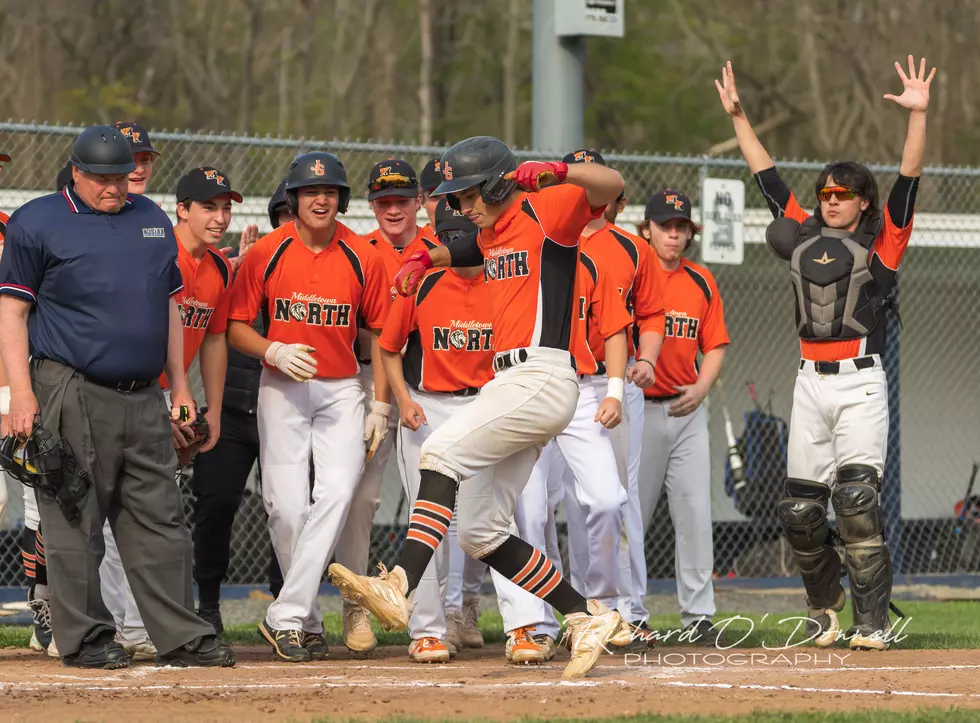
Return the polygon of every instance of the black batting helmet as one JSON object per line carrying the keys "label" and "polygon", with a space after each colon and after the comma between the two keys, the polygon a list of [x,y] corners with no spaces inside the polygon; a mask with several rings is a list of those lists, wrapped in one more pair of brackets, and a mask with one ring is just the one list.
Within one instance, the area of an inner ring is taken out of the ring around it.
{"label": "black batting helmet", "polygon": [[128,174],[136,168],[129,140],[116,128],[105,125],[96,125],[86,129],[75,140],[70,157],[71,164],[82,171],[102,175],[113,175]]}
{"label": "black batting helmet", "polygon": [[277,187],[268,204],[268,212],[272,228],[275,229],[278,225],[278,215],[283,208],[289,209],[286,197],[286,179],[284,178]]}
{"label": "black batting helmet", "polygon": [[440,158],[440,166],[443,181],[431,192],[435,196],[446,195],[451,206],[458,209],[459,205],[455,197],[456,193],[475,186],[480,186],[482,200],[487,204],[498,205],[503,203],[517,187],[516,181],[504,180],[504,175],[518,168],[516,158],[508,146],[496,138],[485,136],[477,136],[461,141],[447,149]]}
{"label": "black batting helmet", "polygon": [[296,157],[290,166],[285,179],[285,194],[289,209],[295,214],[298,206],[296,190],[302,187],[321,185],[339,187],[339,213],[345,213],[349,205],[350,191],[345,168],[339,158],[329,152],[309,152]]}
{"label": "black batting helmet", "polygon": [[468,233],[476,234],[480,229],[467,217],[458,210],[452,208],[449,204],[447,199],[443,199],[437,207],[435,214],[435,232],[444,245],[448,245],[458,237]]}

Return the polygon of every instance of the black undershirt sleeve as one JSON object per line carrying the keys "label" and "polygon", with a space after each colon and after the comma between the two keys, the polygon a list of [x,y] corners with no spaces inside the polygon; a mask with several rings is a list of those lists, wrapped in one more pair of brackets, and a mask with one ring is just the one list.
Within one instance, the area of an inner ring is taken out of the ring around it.
{"label": "black undershirt sleeve", "polygon": [[450,253],[452,267],[465,267],[482,266],[484,258],[477,241],[477,233],[470,232],[459,236],[448,244],[447,247]]}
{"label": "black undershirt sleeve", "polygon": [[918,176],[914,178],[899,175],[892,188],[887,203],[887,211],[892,222],[897,228],[905,228],[911,221],[913,213],[919,180]]}
{"label": "black undershirt sleeve", "polygon": [[774,218],[781,218],[784,214],[791,197],[791,191],[779,175],[775,166],[768,168],[753,175],[765,199]]}

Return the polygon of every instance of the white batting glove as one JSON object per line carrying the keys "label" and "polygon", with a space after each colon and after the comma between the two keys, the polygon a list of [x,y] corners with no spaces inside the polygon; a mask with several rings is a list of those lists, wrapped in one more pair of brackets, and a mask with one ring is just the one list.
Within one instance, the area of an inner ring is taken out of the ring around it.
{"label": "white batting glove", "polygon": [[370,462],[376,452],[387,436],[389,420],[392,409],[390,404],[372,400],[371,411],[366,418],[363,437],[366,447],[366,462]]}
{"label": "white batting glove", "polygon": [[287,345],[280,342],[272,342],[265,354],[265,360],[296,381],[305,381],[314,377],[316,371],[317,361],[310,355],[316,350],[312,347],[301,344],[291,344]]}

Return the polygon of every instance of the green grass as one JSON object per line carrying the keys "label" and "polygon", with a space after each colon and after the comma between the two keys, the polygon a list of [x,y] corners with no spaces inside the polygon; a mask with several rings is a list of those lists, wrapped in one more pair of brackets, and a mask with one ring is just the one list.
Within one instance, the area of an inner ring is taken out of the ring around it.
{"label": "green grass", "polygon": [[[864,710],[848,712],[821,713],[817,712],[774,712],[760,711],[738,716],[664,715],[652,715],[620,716],[604,718],[575,718],[576,723],[933,723],[938,720],[944,723],[974,723],[978,718],[977,711],[958,708],[937,708],[933,707],[907,712],[895,712],[887,710]],[[443,723],[437,719],[402,718],[383,719],[377,723]],[[515,721],[541,723],[564,723],[565,718],[522,718]],[[315,718],[313,723],[336,723],[337,719]],[[445,723],[465,723],[463,718],[444,719]]]}
{"label": "green grass", "polygon": [[[892,647],[903,649],[980,649],[980,601],[953,601],[949,602],[903,602],[900,606],[909,618],[899,634],[908,636],[894,643]],[[731,623],[725,632],[727,640],[737,648],[761,647],[764,643],[771,648],[798,641],[803,637],[799,632],[793,642],[788,639],[797,622],[779,622],[802,613],[793,612],[784,614],[748,615]],[[228,626],[223,636],[230,643],[240,645],[265,645],[256,631],[255,624]],[[501,618],[498,612],[484,612],[479,621],[487,644],[502,643],[505,639]],[[27,648],[30,638],[30,628],[18,626],[0,626],[0,647]],[[340,614],[325,615],[325,635],[330,645],[342,645],[342,622]],[[653,616],[649,622],[651,629],[664,633],[680,628],[678,615]],[[386,632],[374,627],[380,645],[408,645],[410,641],[406,632]],[[846,630],[851,620],[849,608],[840,615],[842,628]],[[735,613],[721,612],[716,616],[715,621],[735,617]],[[661,642],[661,646],[676,645],[676,636],[669,641]]]}

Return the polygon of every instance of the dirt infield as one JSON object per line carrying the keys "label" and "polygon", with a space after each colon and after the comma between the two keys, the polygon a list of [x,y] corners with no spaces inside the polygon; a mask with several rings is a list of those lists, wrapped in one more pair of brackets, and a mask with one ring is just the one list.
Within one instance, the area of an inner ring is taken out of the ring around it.
{"label": "dirt infield", "polygon": [[272,662],[267,648],[241,648],[236,668],[214,670],[161,668],[139,663],[124,671],[86,671],[63,667],[60,662],[19,650],[0,650],[0,709],[7,721],[115,720],[184,721],[261,719],[265,721],[304,720],[322,716],[369,719],[399,715],[426,718],[600,717],[647,712],[743,714],[755,710],[847,710],[883,706],[894,710],[953,705],[980,709],[980,662],[975,651],[894,650],[883,653],[850,653],[846,649],[740,650],[724,651],[661,647],[642,656],[605,656],[589,679],[565,684],[559,678],[568,654],[562,650],[550,665],[519,668],[505,664],[501,645],[467,651],[448,665],[418,665],[409,661],[404,648],[385,648],[368,659],[351,658],[343,648],[332,648],[330,661],[299,665]]}

